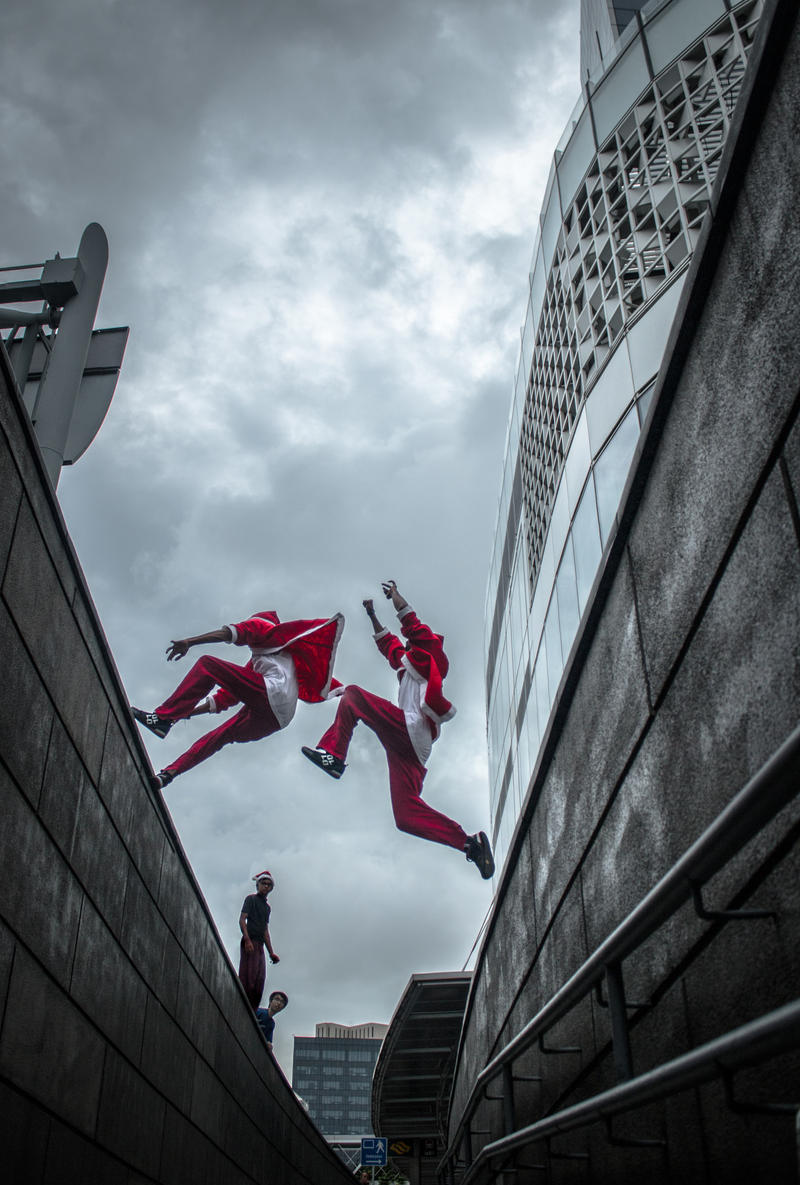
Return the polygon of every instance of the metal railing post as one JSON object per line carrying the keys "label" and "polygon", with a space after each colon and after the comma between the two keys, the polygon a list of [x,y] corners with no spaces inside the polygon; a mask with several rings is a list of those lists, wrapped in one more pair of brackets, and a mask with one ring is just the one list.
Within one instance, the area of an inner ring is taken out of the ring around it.
{"label": "metal railing post", "polygon": [[502,1075],[503,1120],[505,1134],[509,1135],[516,1130],[516,1120],[514,1096],[514,1081],[511,1063],[507,1063],[503,1066]]}
{"label": "metal railing post", "polygon": [[608,1002],[612,1033],[613,1052],[618,1081],[624,1081],[633,1077],[633,1068],[621,963],[615,962],[606,966],[606,981],[608,996]]}

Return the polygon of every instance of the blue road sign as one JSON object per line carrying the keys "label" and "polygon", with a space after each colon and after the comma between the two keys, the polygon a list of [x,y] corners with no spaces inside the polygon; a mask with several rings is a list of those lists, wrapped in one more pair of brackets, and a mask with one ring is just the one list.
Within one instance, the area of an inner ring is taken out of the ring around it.
{"label": "blue road sign", "polygon": [[386,1138],[370,1137],[361,1139],[361,1167],[384,1167],[387,1163],[387,1142]]}

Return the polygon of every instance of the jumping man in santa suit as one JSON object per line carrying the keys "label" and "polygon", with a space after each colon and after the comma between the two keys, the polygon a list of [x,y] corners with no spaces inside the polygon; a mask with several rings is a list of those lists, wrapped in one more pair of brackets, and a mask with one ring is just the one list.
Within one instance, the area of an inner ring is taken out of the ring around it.
{"label": "jumping man in santa suit", "polygon": [[342,693],[342,687],[332,676],[336,649],[345,622],[341,613],[328,619],[298,620],[281,623],[275,611],[260,611],[244,621],[194,637],[171,641],[166,653],[168,661],[179,660],[194,646],[222,641],[250,648],[251,659],[242,666],[204,654],[195,664],[173,694],[151,713],[132,707],[134,718],[162,740],[178,720],[206,713],[219,713],[238,703],[243,705],[237,714],[195,742],[184,754],[168,764],[154,779],[161,788],[229,743],[255,741],[287,727],[295,713],[298,699],[315,704]]}
{"label": "jumping man in santa suit", "polygon": [[464,852],[486,880],[494,874],[494,862],[488,837],[482,832],[469,836],[458,823],[430,807],[420,796],[433,743],[438,739],[442,724],[455,716],[455,709],[442,692],[442,682],[449,669],[442,638],[421,622],[392,581],[382,584],[383,591],[396,610],[407,646],[382,626],[375,613],[372,600],[362,602],[374,629],[376,645],[399,675],[398,706],[355,685],[345,687],[333,724],[314,749],[303,747],[302,752],[312,762],[334,778],[341,778],[354,728],[360,720],[376,733],[387,754],[392,806],[398,829]]}

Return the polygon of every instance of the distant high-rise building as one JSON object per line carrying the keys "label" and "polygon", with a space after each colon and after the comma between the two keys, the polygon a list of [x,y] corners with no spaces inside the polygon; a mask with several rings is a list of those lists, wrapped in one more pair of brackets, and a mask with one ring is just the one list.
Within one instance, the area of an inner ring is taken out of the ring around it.
{"label": "distant high-rise building", "polygon": [[388,1028],[386,1024],[373,1023],[350,1026],[327,1023],[319,1023],[314,1037],[294,1037],[292,1085],[295,1092],[306,1104],[312,1117],[322,1133],[328,1137],[359,1137],[371,1135],[371,1093],[373,1073],[382,1042]]}
{"label": "distant high-rise building", "polygon": [[486,675],[491,808],[494,844],[500,868],[529,786],[559,685],[622,493],[684,281],[705,214],[762,7],[761,0],[652,0],[623,6],[609,0],[581,0],[582,95],[557,148],[544,197],[529,280],[529,296],[508,429],[502,487],[486,603]]}

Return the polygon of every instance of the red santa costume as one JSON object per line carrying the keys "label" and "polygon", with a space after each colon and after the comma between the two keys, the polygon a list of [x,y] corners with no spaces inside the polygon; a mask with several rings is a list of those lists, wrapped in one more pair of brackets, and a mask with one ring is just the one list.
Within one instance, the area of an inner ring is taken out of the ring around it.
{"label": "red santa costume", "polygon": [[361,720],[377,735],[386,752],[394,817],[399,830],[464,851],[470,838],[458,823],[429,806],[421,797],[427,762],[442,725],[455,715],[456,710],[443,693],[442,684],[450,666],[443,648],[443,638],[421,622],[409,605],[398,611],[402,633],[408,640],[407,647],[386,628],[374,635],[377,646],[399,675],[398,706],[355,685],[346,686],[333,723],[318,743],[317,754],[304,748],[303,753],[325,769],[324,758],[320,760],[320,750],[338,760],[338,771],[325,770],[339,777],[356,724]]}
{"label": "red santa costume", "polygon": [[194,665],[172,695],[155,710],[155,716],[167,725],[188,717],[200,706],[215,714],[240,702],[243,706],[236,715],[200,738],[184,753],[165,768],[168,780],[196,766],[227,744],[248,742],[268,736],[286,727],[294,717],[298,699],[315,704],[342,693],[341,685],[332,676],[337,645],[344,625],[344,617],[339,613],[328,619],[298,620],[281,623],[275,611],[262,611],[239,623],[228,626],[233,644],[251,648],[251,659],[241,666],[204,654]]}

